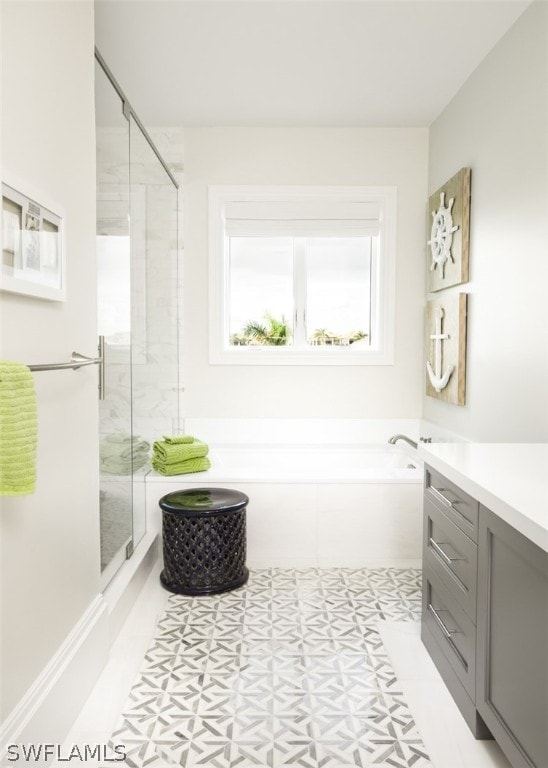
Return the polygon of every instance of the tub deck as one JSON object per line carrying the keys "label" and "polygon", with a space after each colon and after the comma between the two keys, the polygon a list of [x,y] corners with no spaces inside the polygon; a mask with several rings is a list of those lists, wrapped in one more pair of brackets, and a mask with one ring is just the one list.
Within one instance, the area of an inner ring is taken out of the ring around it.
{"label": "tub deck", "polygon": [[[322,446],[314,445],[284,446],[256,445],[222,445],[210,447],[209,454],[212,466],[210,470],[196,474],[196,478],[200,477],[205,485],[219,482],[337,483],[422,483],[423,471],[421,462],[399,447]],[[167,478],[153,471],[147,477],[147,481],[161,481]],[[179,481],[194,480],[191,475],[179,475]]]}

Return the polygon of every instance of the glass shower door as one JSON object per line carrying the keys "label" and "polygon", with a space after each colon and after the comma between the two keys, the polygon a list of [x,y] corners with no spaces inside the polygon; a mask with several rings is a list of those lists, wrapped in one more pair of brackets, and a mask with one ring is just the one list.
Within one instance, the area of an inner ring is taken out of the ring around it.
{"label": "glass shower door", "polygon": [[[165,434],[179,432],[178,276],[178,188],[175,179],[152,140],[134,113],[123,91],[96,50],[97,217],[98,332],[103,341],[104,375],[104,399],[100,401],[100,472],[101,562],[102,583],[105,587],[146,534],[145,495],[145,477],[150,468],[150,455],[153,441]],[[159,136],[165,142],[170,140],[167,134]]]}
{"label": "glass shower door", "polygon": [[[136,439],[149,446],[164,435],[178,432],[179,419],[178,310],[177,189],[136,120],[131,115],[129,120],[130,128],[130,206],[132,269],[132,329],[133,433]],[[133,479],[133,504],[134,542],[137,543],[145,532],[145,492],[143,470],[136,466]]]}
{"label": "glass shower door", "polygon": [[103,587],[107,584],[125,560],[133,540],[133,489],[134,439],[132,427],[131,259],[129,213],[130,209],[129,176],[129,123],[123,112],[123,103],[102,69],[96,61],[97,206],[97,243],[98,333],[102,338],[105,367],[105,391],[99,407],[101,576]]}

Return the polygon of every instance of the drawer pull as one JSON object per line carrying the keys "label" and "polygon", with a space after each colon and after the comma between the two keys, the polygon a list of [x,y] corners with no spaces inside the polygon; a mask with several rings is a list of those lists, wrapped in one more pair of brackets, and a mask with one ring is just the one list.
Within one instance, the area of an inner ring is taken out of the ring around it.
{"label": "drawer pull", "polygon": [[452,501],[444,494],[448,490],[444,488],[437,488],[432,485],[430,487],[432,491],[451,507],[454,508],[454,505],[461,503],[463,503],[457,499]]}
{"label": "drawer pull", "polygon": [[429,544],[434,550],[443,560],[447,565],[451,566],[453,562],[462,561],[466,558],[458,557],[450,557],[431,536],[429,539]]}
{"label": "drawer pull", "polygon": [[449,506],[464,522],[470,526],[473,526],[472,522],[457,508],[458,503],[459,505],[467,502],[457,499],[452,501],[446,496],[442,493],[448,489],[442,488],[439,489],[432,485],[429,485],[429,490],[436,496]]}
{"label": "drawer pull", "polygon": [[440,609],[436,610],[430,602],[428,605],[428,609],[434,618],[436,622],[445,636],[451,641],[453,635],[458,634],[462,634],[461,630],[451,630],[447,628],[447,627],[439,615],[439,612],[444,612]]}

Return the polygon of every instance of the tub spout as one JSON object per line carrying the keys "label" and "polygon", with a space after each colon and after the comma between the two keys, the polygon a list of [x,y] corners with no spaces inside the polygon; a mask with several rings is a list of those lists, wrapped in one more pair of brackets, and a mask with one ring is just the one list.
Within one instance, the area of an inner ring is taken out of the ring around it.
{"label": "tub spout", "polygon": [[405,435],[401,434],[397,434],[389,438],[388,442],[391,444],[395,444],[398,440],[402,440],[406,442],[411,446],[417,450],[417,443]]}

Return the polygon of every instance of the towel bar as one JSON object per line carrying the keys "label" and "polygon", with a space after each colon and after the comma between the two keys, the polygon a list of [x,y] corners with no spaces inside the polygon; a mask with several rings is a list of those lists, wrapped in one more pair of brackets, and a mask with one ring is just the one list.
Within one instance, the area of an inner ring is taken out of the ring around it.
{"label": "towel bar", "polygon": [[76,352],[72,352],[71,361],[64,363],[42,364],[29,365],[28,368],[32,371],[59,370],[66,369],[71,369],[75,370],[81,367],[91,365],[102,364],[103,360],[103,357],[91,358]]}

